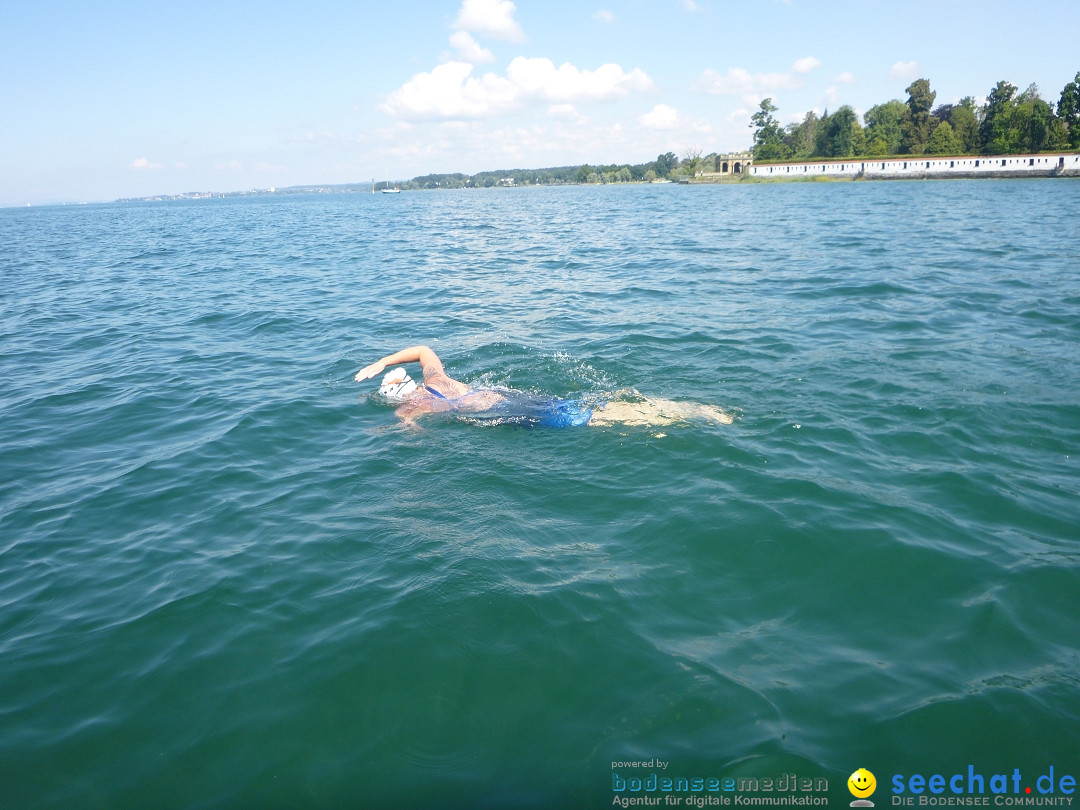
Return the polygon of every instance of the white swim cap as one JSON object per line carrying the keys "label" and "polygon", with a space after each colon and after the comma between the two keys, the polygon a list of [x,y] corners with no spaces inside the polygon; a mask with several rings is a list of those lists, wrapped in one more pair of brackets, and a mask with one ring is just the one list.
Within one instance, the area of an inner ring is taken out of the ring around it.
{"label": "white swim cap", "polygon": [[417,389],[417,385],[406,372],[404,368],[397,368],[385,375],[380,388],[379,393],[392,403],[402,402]]}

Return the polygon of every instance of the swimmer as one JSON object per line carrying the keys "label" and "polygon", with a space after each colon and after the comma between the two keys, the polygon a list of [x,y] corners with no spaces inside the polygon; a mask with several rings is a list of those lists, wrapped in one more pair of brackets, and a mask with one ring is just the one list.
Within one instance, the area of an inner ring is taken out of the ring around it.
{"label": "swimmer", "polygon": [[395,414],[410,424],[418,417],[426,413],[455,412],[494,422],[550,427],[567,427],[585,425],[663,426],[696,420],[712,421],[721,424],[732,424],[732,416],[712,406],[643,397],[635,391],[623,392],[629,398],[590,406],[580,401],[550,397],[544,398],[474,388],[447,375],[440,359],[429,347],[421,345],[407,348],[379,360],[358,371],[354,379],[358,382],[375,377],[391,366],[420,362],[424,381],[419,387],[404,369],[395,369],[384,376],[380,391],[381,396],[398,406]]}
{"label": "swimmer", "polygon": [[420,362],[423,375],[423,385],[419,388],[403,369],[398,369],[386,376],[379,392],[389,401],[399,405],[396,411],[397,416],[410,421],[425,413],[453,411],[468,413],[486,412],[506,398],[494,391],[477,390],[447,375],[439,358],[429,347],[420,345],[408,348],[387,356],[359,371],[354,378],[357,382],[374,377],[390,366],[414,362]]}

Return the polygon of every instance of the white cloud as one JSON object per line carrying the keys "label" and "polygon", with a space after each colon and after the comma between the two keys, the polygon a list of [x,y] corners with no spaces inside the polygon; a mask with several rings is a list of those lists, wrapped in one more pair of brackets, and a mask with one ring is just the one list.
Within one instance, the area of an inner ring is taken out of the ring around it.
{"label": "white cloud", "polygon": [[517,7],[509,0],[464,0],[453,26],[454,30],[484,34],[504,41],[517,42],[524,41],[525,37],[521,27],[512,17]]}
{"label": "white cloud", "polygon": [[133,160],[129,165],[129,167],[137,170],[155,170],[164,168],[164,164],[152,162],[144,157]]}
{"label": "white cloud", "polygon": [[490,50],[483,47],[466,31],[460,31],[450,35],[450,43],[457,51],[461,59],[472,64],[494,62],[496,57]]}
{"label": "white cloud", "polygon": [[[458,120],[451,120],[438,123],[437,128],[440,132],[449,133],[466,132],[473,124]],[[408,128],[411,129],[410,125]]]}
{"label": "white cloud", "polygon": [[610,10],[604,9],[600,9],[592,16],[598,21],[609,24],[614,22],[616,16]]}
{"label": "white cloud", "polygon": [[419,73],[390,95],[381,109],[396,117],[417,119],[432,118],[472,118],[501,113],[515,106],[517,102],[517,90],[509,80],[490,73],[479,79],[470,77],[474,66],[465,62],[451,61],[438,66],[428,73]]}
{"label": "white cloud", "polygon": [[726,75],[718,73],[710,69],[703,72],[695,84],[695,88],[706,93],[718,95],[741,95],[767,93],[783,89],[795,89],[803,85],[802,77],[820,66],[820,61],[814,57],[806,57],[796,61],[788,72],[752,73],[742,68],[729,68]]}
{"label": "white cloud", "polygon": [[677,110],[665,104],[658,104],[652,110],[641,117],[640,121],[642,125],[651,130],[670,130],[676,128],[678,124],[678,117]]}
{"label": "white cloud", "polygon": [[850,84],[855,83],[856,79],[855,75],[849,72],[844,72],[834,78],[837,83]]}
{"label": "white cloud", "polygon": [[580,120],[581,116],[579,112],[575,106],[571,104],[554,104],[548,107],[547,113],[549,118],[569,120]]}
{"label": "white cloud", "polygon": [[730,123],[740,122],[744,124],[747,122],[752,114],[752,110],[749,108],[739,107],[729,113],[726,119],[727,123],[732,124]]}
{"label": "white cloud", "polygon": [[918,64],[914,61],[909,62],[897,61],[892,67],[890,73],[893,78],[906,79],[915,77],[918,72]]}
{"label": "white cloud", "polygon": [[796,60],[791,69],[794,73],[801,75],[806,75],[821,65],[820,60],[814,57],[805,57],[800,59]]}
{"label": "white cloud", "polygon": [[697,3],[693,0],[683,0],[684,9],[688,12],[692,13],[704,11],[704,8]]}
{"label": "white cloud", "polygon": [[532,101],[565,104],[607,100],[624,97],[634,92],[647,92],[653,89],[652,80],[638,68],[628,72],[614,64],[605,64],[593,71],[582,70],[568,63],[556,68],[550,59],[517,57],[509,64],[505,78],[489,72],[478,78],[472,76],[473,64],[451,60],[428,72],[417,74],[399,89],[391,93],[380,109],[398,118],[415,120],[449,118],[479,118],[498,115]]}
{"label": "white cloud", "polygon": [[701,75],[695,85],[697,89],[710,94],[727,95],[746,93],[754,90],[755,86],[754,76],[747,70],[740,68],[729,68],[726,77],[710,69],[705,70]]}
{"label": "white cloud", "polygon": [[522,96],[556,102],[598,101],[624,97],[633,92],[647,92],[653,89],[652,80],[637,67],[628,73],[618,65],[611,63],[605,64],[593,71],[579,69],[567,62],[556,68],[551,59],[516,57],[507,68],[507,78],[519,89]]}
{"label": "white cloud", "polygon": [[678,113],[679,126],[673,130],[653,130],[643,126],[638,115],[626,117],[614,109],[611,116],[596,114],[572,116],[570,105],[551,105],[540,110],[555,110],[559,115],[537,115],[526,122],[516,119],[447,121],[395,133],[393,138],[372,135],[371,147],[367,151],[390,165],[392,174],[419,175],[434,171],[462,171],[467,173],[519,166],[538,167],[607,163],[640,163],[654,155],[671,151],[680,155],[691,142],[699,144],[704,152],[737,150],[749,143],[748,114],[731,126]]}

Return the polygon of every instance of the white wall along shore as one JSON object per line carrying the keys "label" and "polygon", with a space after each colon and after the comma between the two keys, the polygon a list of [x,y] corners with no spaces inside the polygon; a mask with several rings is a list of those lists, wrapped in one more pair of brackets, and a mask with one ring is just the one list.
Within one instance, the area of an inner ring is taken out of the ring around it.
{"label": "white wall along shore", "polygon": [[816,176],[871,179],[908,178],[922,179],[956,177],[1042,177],[1065,176],[1080,177],[1080,155],[1069,153],[1055,154],[964,157],[934,157],[914,156],[907,159],[894,159],[876,160],[864,158],[775,164],[748,165],[742,170],[751,176],[766,179],[796,179]]}

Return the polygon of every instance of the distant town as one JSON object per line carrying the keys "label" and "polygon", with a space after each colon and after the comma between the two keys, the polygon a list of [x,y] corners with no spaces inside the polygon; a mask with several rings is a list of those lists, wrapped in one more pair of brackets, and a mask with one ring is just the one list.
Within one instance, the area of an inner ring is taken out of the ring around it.
{"label": "distant town", "polygon": [[294,194],[298,195],[348,193],[362,192],[371,193],[372,183],[357,184],[325,185],[307,185],[284,188],[272,187],[242,191],[220,192],[194,191],[171,194],[161,194],[143,197],[120,198],[114,202],[145,202],[211,199]]}

